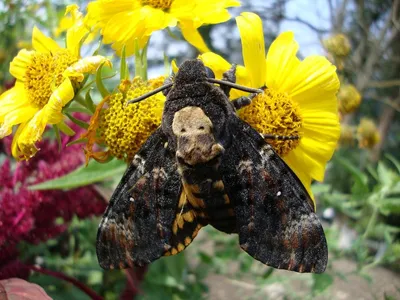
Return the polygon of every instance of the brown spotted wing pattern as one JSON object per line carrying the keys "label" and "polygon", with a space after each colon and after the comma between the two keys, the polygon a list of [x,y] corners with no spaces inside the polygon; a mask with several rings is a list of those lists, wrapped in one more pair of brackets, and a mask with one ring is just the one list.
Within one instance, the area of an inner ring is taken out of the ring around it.
{"label": "brown spotted wing pattern", "polygon": [[221,169],[228,195],[235,204],[235,211],[240,247],[256,259],[272,267],[300,272],[310,272],[321,273],[325,270],[328,258],[327,245],[322,227],[315,213],[312,201],[301,183],[291,170],[257,132],[246,123],[236,118],[233,122],[232,127],[234,143],[225,154]]}

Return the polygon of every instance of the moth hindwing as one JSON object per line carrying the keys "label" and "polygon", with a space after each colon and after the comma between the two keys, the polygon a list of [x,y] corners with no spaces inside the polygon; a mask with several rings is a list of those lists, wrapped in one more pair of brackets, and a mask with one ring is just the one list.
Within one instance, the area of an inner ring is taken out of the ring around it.
{"label": "moth hindwing", "polygon": [[[209,224],[223,232],[238,234],[240,247],[254,258],[272,267],[301,272],[324,272],[327,262],[327,245],[322,227],[314,211],[312,200],[296,176],[258,132],[237,117],[235,109],[250,103],[251,98],[242,98],[231,102],[228,97],[230,86],[221,88],[212,84],[204,66],[200,60],[188,60],[182,64],[173,81],[165,92],[167,97],[162,118],[162,124],[144,144],[125,173],[113,195],[99,227],[96,246],[99,263],[104,268],[124,268],[147,264],[162,256],[173,255],[181,251],[190,244],[202,227]],[[225,81],[234,81],[234,67],[225,74]]]}

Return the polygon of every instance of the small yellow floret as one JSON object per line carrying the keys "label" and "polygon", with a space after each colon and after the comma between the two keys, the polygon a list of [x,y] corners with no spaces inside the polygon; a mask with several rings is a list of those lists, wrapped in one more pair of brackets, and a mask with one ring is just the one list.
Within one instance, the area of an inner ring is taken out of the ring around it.
{"label": "small yellow floret", "polygon": [[[118,92],[114,93],[102,102],[109,106],[103,109],[92,118],[91,123],[91,127],[87,135],[89,141],[86,149],[88,158],[92,157],[100,161],[104,160],[110,155],[126,161],[131,161],[136,153],[151,134],[157,129],[161,122],[163,107],[165,100],[165,96],[159,93],[140,102],[132,104],[127,104],[127,102],[160,86],[164,80],[164,76],[147,82],[143,81],[140,77],[136,77],[131,81],[125,80],[120,83]],[[97,141],[106,145],[108,149],[106,153],[102,152],[101,159],[97,159],[96,154],[91,152],[93,141],[91,138],[96,127],[98,127],[99,137]],[[98,126],[93,126],[96,122]]]}
{"label": "small yellow floret", "polygon": [[300,139],[302,135],[302,118],[298,104],[291,99],[287,94],[278,92],[268,88],[264,93],[255,97],[250,105],[239,111],[239,116],[248,123],[260,133],[285,136],[294,136],[299,137],[299,139],[293,140],[267,140],[272,145],[279,155],[284,155],[288,153],[300,143]]}
{"label": "small yellow floret", "polygon": [[154,8],[159,9],[166,10],[170,8],[173,1],[174,0],[141,0],[141,3],[144,7],[144,5],[148,5]]}

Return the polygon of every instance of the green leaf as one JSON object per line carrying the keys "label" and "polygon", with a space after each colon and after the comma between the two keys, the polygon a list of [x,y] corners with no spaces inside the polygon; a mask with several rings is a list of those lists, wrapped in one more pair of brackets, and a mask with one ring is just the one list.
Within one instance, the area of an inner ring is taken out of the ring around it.
{"label": "green leaf", "polygon": [[84,165],[80,167],[68,174],[58,178],[41,183],[33,185],[29,187],[32,190],[66,189],[76,188],[79,187],[84,186],[105,180],[105,179],[116,176],[122,176],[122,175],[126,168],[126,163],[115,159],[107,163],[103,164],[97,162],[93,160],[89,162],[88,166],[86,168]]}
{"label": "green leaf", "polygon": [[313,292],[316,294],[322,293],[325,290],[333,283],[333,277],[330,275],[326,273],[322,273],[324,274],[312,274],[314,280],[312,288]]}
{"label": "green leaf", "polygon": [[58,148],[59,152],[61,151],[62,147],[60,132],[60,131],[57,125],[55,123],[53,126],[55,132],[57,144],[58,144]]}
{"label": "green leaf", "polygon": [[380,208],[380,212],[385,215],[394,214],[399,214],[400,216],[400,198],[385,198],[381,203]]}
{"label": "green leaf", "polygon": [[368,192],[368,178],[360,169],[356,167],[348,160],[344,158],[340,157],[337,157],[334,159],[348,171],[351,173],[355,181],[355,183],[353,187],[353,193],[359,194]]}
{"label": "green leaf", "polygon": [[127,79],[129,79],[129,71],[128,66],[126,60],[126,49],[125,44],[122,49],[121,59],[120,64],[120,79],[121,81]]}
{"label": "green leaf", "polygon": [[90,91],[90,89],[86,92],[85,97],[85,102],[87,106],[87,108],[92,112],[90,113],[94,113],[96,109],[96,106],[95,106],[90,94],[91,89]]}
{"label": "green leaf", "polygon": [[69,136],[71,136],[75,135],[75,131],[71,128],[63,121],[58,124],[57,123],[59,130],[60,128],[60,131]]}
{"label": "green leaf", "polygon": [[392,183],[392,178],[390,170],[386,167],[384,163],[380,162],[378,164],[377,171],[380,183],[384,185],[390,185],[391,181]]}
{"label": "green leaf", "polygon": [[74,117],[68,113],[66,113],[66,116],[74,123],[80,127],[84,129],[88,129],[89,128],[89,124]]}
{"label": "green leaf", "polygon": [[104,63],[101,65],[100,65],[96,73],[96,84],[98,89],[100,93],[103,98],[109,95],[110,93],[106,88],[103,82],[102,77],[102,71],[104,64]]}
{"label": "green leaf", "polygon": [[400,163],[395,157],[390,154],[386,154],[385,157],[393,163],[397,169],[398,173],[400,173]]}

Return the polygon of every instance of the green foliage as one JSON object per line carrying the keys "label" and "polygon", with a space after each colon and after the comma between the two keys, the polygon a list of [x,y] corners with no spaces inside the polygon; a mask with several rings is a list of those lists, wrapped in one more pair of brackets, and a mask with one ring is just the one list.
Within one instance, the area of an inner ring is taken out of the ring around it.
{"label": "green foliage", "polygon": [[393,266],[395,262],[400,262],[399,243],[398,238],[400,231],[398,224],[391,224],[390,220],[400,217],[400,173],[399,162],[390,155],[387,160],[379,162],[376,167],[368,166],[366,173],[355,166],[350,160],[343,157],[336,156],[334,160],[335,166],[347,172],[346,181],[346,185],[350,184],[349,192],[343,192],[338,188],[333,186],[329,189],[329,185],[323,185],[326,189],[319,194],[319,198],[322,202],[324,206],[329,206],[333,207],[341,214],[347,217],[349,225],[356,231],[357,236],[348,254],[354,257],[358,264],[358,270],[360,274],[365,275],[365,271],[374,266],[381,264],[387,264]]}

